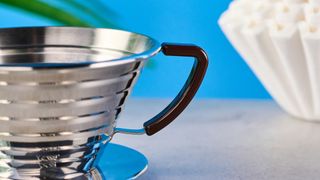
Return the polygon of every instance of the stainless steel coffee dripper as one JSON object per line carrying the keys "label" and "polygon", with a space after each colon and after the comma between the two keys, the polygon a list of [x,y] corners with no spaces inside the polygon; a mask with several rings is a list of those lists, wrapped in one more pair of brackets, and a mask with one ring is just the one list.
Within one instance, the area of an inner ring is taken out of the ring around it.
{"label": "stainless steel coffee dripper", "polygon": [[[205,74],[208,62],[205,52],[199,47],[192,45],[186,45],[160,44],[152,38],[143,35],[117,30],[68,27],[35,27],[29,28],[0,29],[0,179],[102,179],[101,174],[93,167],[93,163],[102,147],[108,142],[115,133],[144,134],[152,135],[171,123],[187,106],[197,91]],[[123,107],[123,105],[145,62],[161,51],[168,56],[194,56],[196,60],[188,80],[178,96],[159,114],[144,124],[144,129],[134,130],[116,128],[116,120]]]}

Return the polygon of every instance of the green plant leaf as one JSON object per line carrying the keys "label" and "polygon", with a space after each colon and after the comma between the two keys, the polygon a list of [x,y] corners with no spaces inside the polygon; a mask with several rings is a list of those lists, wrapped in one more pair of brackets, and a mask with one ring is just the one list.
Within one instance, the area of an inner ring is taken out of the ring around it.
{"label": "green plant leaf", "polygon": [[65,25],[76,26],[80,26],[89,27],[92,26],[88,23],[80,19],[73,15],[68,12],[40,1],[38,0],[0,0],[0,3],[27,11],[56,21],[61,23]]}
{"label": "green plant leaf", "polygon": [[[74,8],[80,11],[84,12],[92,17],[100,23],[101,25],[109,27],[115,27],[115,25],[103,17],[98,13],[90,8],[75,0],[63,0],[64,3],[69,5]],[[94,1],[92,3],[94,4],[98,1]]]}

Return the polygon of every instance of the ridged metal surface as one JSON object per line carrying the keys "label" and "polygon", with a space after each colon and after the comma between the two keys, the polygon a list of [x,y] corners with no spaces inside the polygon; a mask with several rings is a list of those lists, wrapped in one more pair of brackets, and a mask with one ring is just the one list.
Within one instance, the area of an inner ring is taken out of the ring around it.
{"label": "ridged metal surface", "polygon": [[[121,111],[124,103],[139,73],[145,62],[145,56],[138,59],[130,58],[117,61],[111,60],[126,57],[130,54],[141,53],[133,51],[138,44],[138,50],[148,50],[150,43],[146,37],[128,33],[122,31],[106,30],[94,30],[83,28],[27,28],[25,29],[15,29],[11,32],[4,30],[0,31],[0,60],[4,67],[0,67],[0,179],[96,179],[89,172],[100,148],[107,142],[114,132],[117,117]],[[77,67],[38,68],[30,67],[35,63],[69,63],[74,63],[74,59],[83,62],[87,61],[88,65]],[[105,38],[106,45],[95,42],[102,41],[101,37]],[[100,63],[101,58],[112,59],[108,61]],[[11,63],[17,63],[19,66],[5,66]],[[116,49],[109,49],[113,41]],[[64,43],[69,46],[74,45],[72,48],[64,47]],[[59,48],[53,48],[49,46],[59,46]]]}

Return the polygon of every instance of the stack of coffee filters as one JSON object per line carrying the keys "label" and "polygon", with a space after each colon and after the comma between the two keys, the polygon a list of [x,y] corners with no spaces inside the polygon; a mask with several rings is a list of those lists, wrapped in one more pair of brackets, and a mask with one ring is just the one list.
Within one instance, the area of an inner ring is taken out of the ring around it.
{"label": "stack of coffee filters", "polygon": [[268,91],[281,107],[293,116],[308,120],[320,121],[320,0],[234,0],[230,5],[227,11],[223,13],[219,20],[219,24],[227,37],[263,84]]}

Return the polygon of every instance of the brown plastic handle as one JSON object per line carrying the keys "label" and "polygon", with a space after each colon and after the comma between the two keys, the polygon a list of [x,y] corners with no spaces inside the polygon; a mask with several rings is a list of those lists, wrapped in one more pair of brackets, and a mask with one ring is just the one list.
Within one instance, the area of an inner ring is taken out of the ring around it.
{"label": "brown plastic handle", "polygon": [[182,89],[172,102],[163,110],[158,114],[154,117],[148,121],[144,123],[144,127],[146,134],[150,136],[156,133],[168,125],[177,118],[188,105],[191,101],[195,95],[201,84],[206,72],[208,65],[208,59],[207,55],[204,50],[197,46],[193,45],[182,44],[178,44],[162,43],[162,51],[165,55],[170,56],[178,56],[191,57],[195,57],[195,61],[191,72],[188,79]]}

